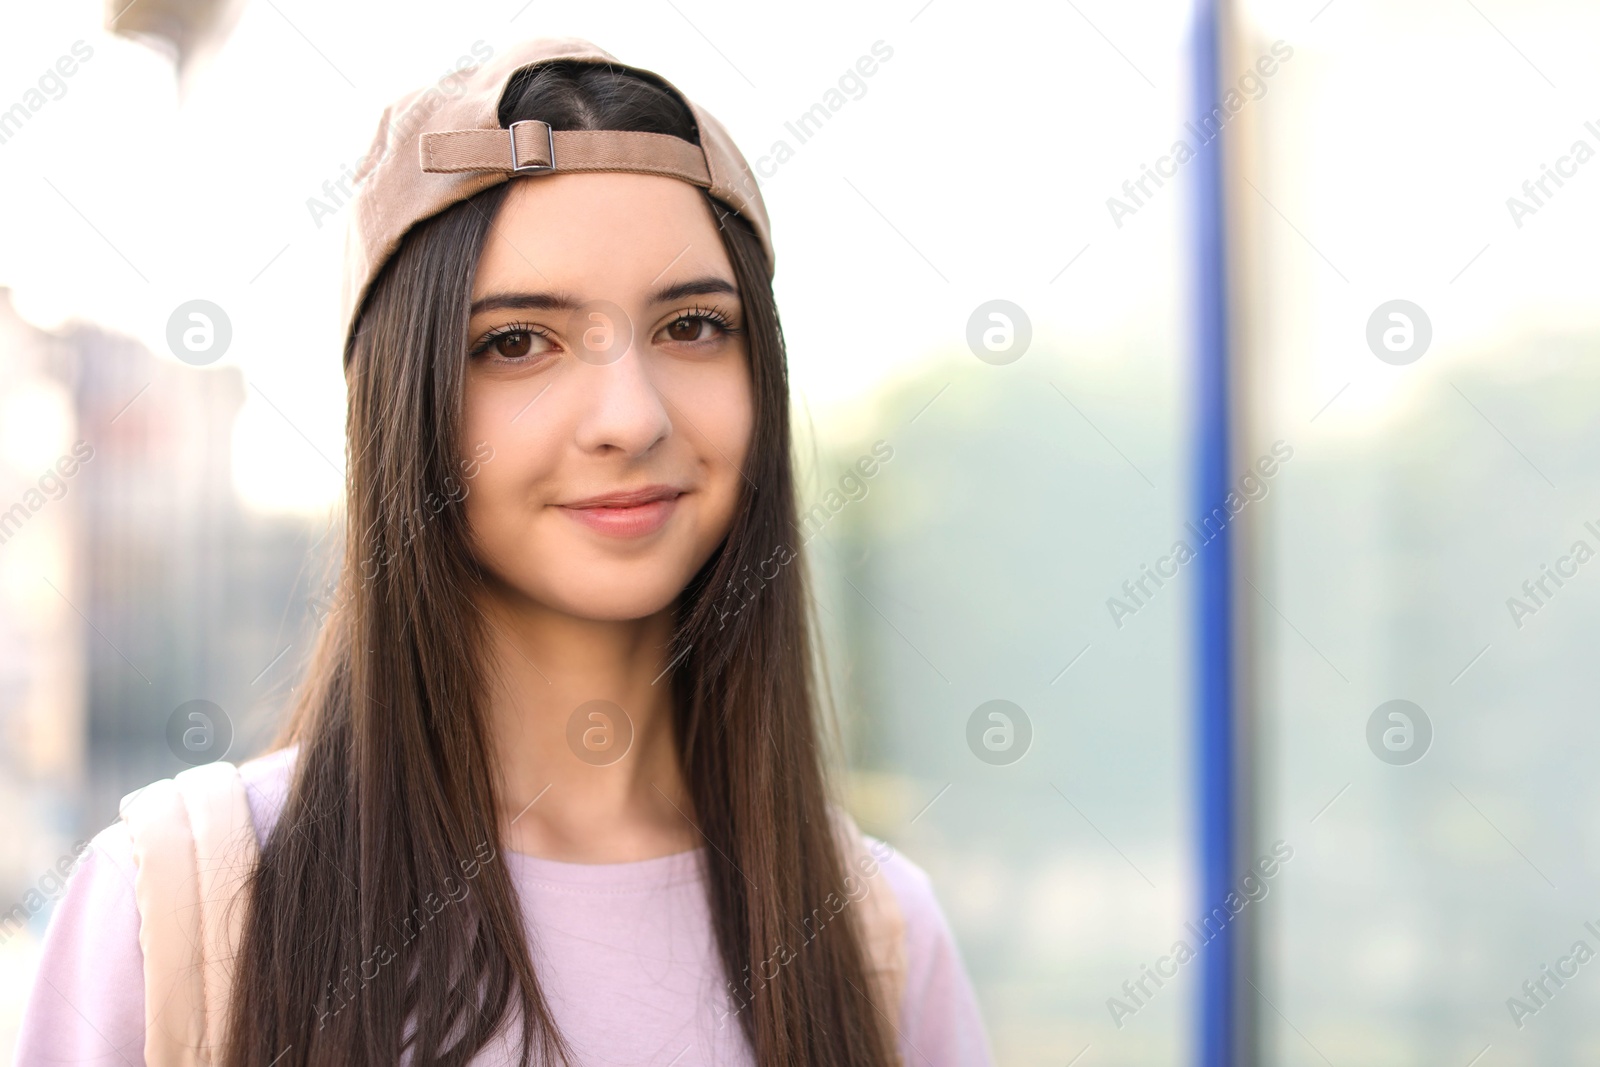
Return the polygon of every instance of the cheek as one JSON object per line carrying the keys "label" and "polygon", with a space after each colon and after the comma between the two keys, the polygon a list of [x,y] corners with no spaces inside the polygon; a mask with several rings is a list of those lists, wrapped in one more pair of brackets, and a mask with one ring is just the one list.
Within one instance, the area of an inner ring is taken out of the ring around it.
{"label": "cheek", "polygon": [[743,481],[739,473],[747,462],[753,441],[755,417],[750,376],[747,365],[743,362],[692,383],[674,402],[685,415],[685,426],[708,443],[703,459],[712,462],[724,478],[736,484]]}
{"label": "cheek", "polygon": [[519,391],[470,372],[463,387],[462,418],[464,452],[469,456],[474,445],[479,442],[488,442],[498,455],[501,443],[507,443],[522,424],[520,417],[514,421],[519,403],[515,394]]}
{"label": "cheek", "polygon": [[507,388],[501,383],[468,380],[463,396],[462,451],[458,466],[467,489],[465,508],[469,526],[481,537],[492,541],[495,530],[516,521],[526,503],[526,490],[530,483],[537,482],[552,464],[554,450],[542,423],[524,408],[538,388],[522,398],[523,389]]}
{"label": "cheek", "polygon": [[745,474],[753,444],[755,417],[748,361],[742,358],[709,364],[659,363],[655,382],[672,420],[674,440],[668,451],[677,458],[669,464],[679,471],[695,470],[700,497],[682,533],[690,540],[676,543],[692,557],[679,561],[692,569],[700,564],[726,535],[734,520],[745,485]]}
{"label": "cheek", "polygon": [[709,458],[717,474],[703,541],[699,547],[703,550],[720,543],[732,527],[745,491],[754,438],[755,414],[747,376],[741,376],[741,381],[723,395],[713,411],[706,411],[705,433],[717,446]]}
{"label": "cheek", "polygon": [[715,374],[695,375],[692,381],[681,382],[671,400],[677,410],[676,427],[694,453],[694,460],[704,473],[705,498],[696,525],[696,555],[707,553],[725,536],[734,519],[745,484],[745,475],[753,446],[755,416],[748,370],[742,361],[735,367],[719,368]]}

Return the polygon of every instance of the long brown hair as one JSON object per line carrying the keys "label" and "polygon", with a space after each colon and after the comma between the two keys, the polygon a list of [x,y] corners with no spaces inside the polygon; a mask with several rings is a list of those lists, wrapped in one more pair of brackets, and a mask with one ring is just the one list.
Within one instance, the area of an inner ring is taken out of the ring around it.
{"label": "long brown hair", "polygon": [[[507,1026],[520,1025],[520,1062],[572,1062],[531,962],[514,885],[498,857],[498,786],[485,718],[485,620],[471,596],[482,581],[462,509],[462,405],[467,308],[476,262],[508,186],[501,183],[415,227],[370,291],[347,356],[348,500],[338,594],[281,744],[300,745],[289,795],[250,883],[224,1060],[230,1065],[396,1063],[406,1047],[416,1064],[463,1064]],[[864,942],[854,914],[805,945],[802,926],[845,881],[846,870],[828,816],[803,561],[798,560],[785,350],[760,244],[745,222],[708,195],[744,304],[756,420],[741,503],[727,538],[680,596],[672,645],[675,730],[698,829],[718,950],[738,1020],[759,1064],[884,1067],[893,1062],[891,1037],[870,999]],[[693,115],[672,92],[638,75],[589,64],[549,64],[518,75],[501,102],[500,124],[538,117],[561,129],[642,129],[698,141]]]}

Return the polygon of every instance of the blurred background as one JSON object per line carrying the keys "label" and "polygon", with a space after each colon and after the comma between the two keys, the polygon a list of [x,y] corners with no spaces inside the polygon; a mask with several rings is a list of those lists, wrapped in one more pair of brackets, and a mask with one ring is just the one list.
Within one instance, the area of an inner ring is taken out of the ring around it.
{"label": "blurred background", "polygon": [[[347,177],[389,99],[527,36],[575,34],[668,77],[721,118],[759,170],[773,222],[796,408],[807,539],[857,819],[928,871],[965,955],[1000,1064],[1198,1064],[1200,962],[1138,985],[1219,904],[1201,897],[1194,669],[1205,516],[1222,505],[1233,518],[1239,882],[1262,856],[1282,860],[1237,920],[1236,1063],[1496,1066],[1592,1063],[1600,1052],[1600,965],[1526,993],[1600,923],[1600,656],[1600,301],[1600,88],[1593,60],[1600,10],[1576,0],[1243,0],[1224,8],[1214,99],[1197,108],[1191,4],[937,0],[766,8],[707,0],[471,0],[445,5],[295,0],[5,0],[0,12],[0,797],[0,1054],[7,1057],[59,881],[47,872],[114,817],[119,796],[184,768],[170,739],[199,700],[215,705],[236,762],[262,750],[292,697],[326,599],[344,457],[337,307]],[[1272,467],[1230,504],[1195,493],[1196,222],[1210,209],[1225,223],[1231,368],[1230,481]],[[228,327],[211,363],[182,359],[169,323],[197,299]],[[1209,137],[1194,113],[1227,108],[1220,204],[1196,187]],[[1181,540],[1201,561],[1170,562]]]}

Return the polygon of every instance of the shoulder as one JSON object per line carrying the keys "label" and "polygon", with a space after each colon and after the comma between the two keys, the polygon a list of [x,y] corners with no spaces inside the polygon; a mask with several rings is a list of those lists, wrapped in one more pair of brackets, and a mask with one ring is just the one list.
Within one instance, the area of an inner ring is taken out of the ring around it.
{"label": "shoulder", "polygon": [[876,860],[898,904],[904,923],[906,982],[901,1005],[901,1054],[904,1062],[924,1062],[936,1065],[971,1065],[992,1063],[977,999],[955,937],[937,897],[933,882],[924,869],[890,844],[865,834],[861,837]]}
{"label": "shoulder", "polygon": [[259,844],[264,845],[287,799],[299,746],[292,745],[241,763],[238,768],[248,801]]}
{"label": "shoulder", "polygon": [[885,841],[863,834],[868,851],[878,860],[882,873],[893,892],[904,922],[907,955],[909,987],[915,987],[918,979],[916,964],[920,962],[924,967],[947,955],[960,959],[955,940],[928,874],[923,868]]}
{"label": "shoulder", "polygon": [[[232,775],[228,765],[204,765],[138,789],[123,798],[117,819],[93,838],[84,849],[49,922],[18,1039],[18,1062],[102,1062],[112,1053],[129,1063],[141,1063],[144,1046],[146,961],[140,905],[141,870],[160,884],[178,877],[185,863],[193,869],[195,847],[223,840],[206,836],[220,824],[217,820],[194,822],[196,796],[208,801],[231,791],[211,792]],[[240,764],[237,770],[258,845],[272,829],[287,795],[297,749],[289,747]]]}
{"label": "shoulder", "polygon": [[861,876],[870,881],[881,875],[891,891],[903,924],[907,942],[923,942],[949,936],[949,931],[929,877],[923,869],[887,842],[862,832],[843,807],[834,807],[832,813],[838,833],[848,844],[851,855],[845,857]]}
{"label": "shoulder", "polygon": [[[124,796],[119,806],[119,821],[133,840],[134,856],[147,855],[151,846],[168,852],[167,845],[197,836],[203,851],[236,851],[234,829],[242,829],[247,818],[260,847],[272,830],[288,795],[298,746],[286,747],[235,765],[222,761],[194,766],[170,778],[153,782]],[[202,810],[209,812],[209,818],[197,819]]]}
{"label": "shoulder", "polygon": [[925,870],[885,841],[863,833],[862,838],[869,852],[877,859],[899,903],[909,931],[913,925],[922,928],[945,923],[937,900],[931,880]]}
{"label": "shoulder", "polygon": [[[68,917],[85,909],[119,911],[137,917],[134,888],[139,865],[134,828],[128,819],[141,796],[173,781],[169,778],[137,790],[122,798],[118,818],[94,836],[87,844],[81,843],[73,851],[79,859],[69,878],[61,906],[53,917]],[[237,768],[259,836],[274,823],[287,794],[296,748],[291,747],[245,762]]]}
{"label": "shoulder", "polygon": [[140,919],[134,885],[136,872],[132,841],[126,825],[119,820],[94,836],[82,853],[50,918],[18,1033],[17,1062],[103,1062],[114,1053],[122,1062],[142,1063],[144,1023],[143,955],[140,942]]}
{"label": "shoulder", "polygon": [[119,820],[103,829],[92,838],[80,856],[79,863],[67,883],[69,897],[75,888],[105,889],[114,887],[131,891],[136,868],[133,855],[132,840],[126,825]]}
{"label": "shoulder", "polygon": [[[140,806],[142,798],[152,796],[202,768],[196,768],[177,777],[154,782],[121,798],[118,818],[94,836],[86,845],[81,842],[74,850],[78,857],[59,907],[52,917],[52,928],[61,920],[132,917],[137,928],[136,881],[140,865],[138,835],[139,813],[148,821],[150,811],[160,818],[161,806]],[[237,769],[259,837],[273,824],[287,794],[296,748],[288,748],[245,762]]]}

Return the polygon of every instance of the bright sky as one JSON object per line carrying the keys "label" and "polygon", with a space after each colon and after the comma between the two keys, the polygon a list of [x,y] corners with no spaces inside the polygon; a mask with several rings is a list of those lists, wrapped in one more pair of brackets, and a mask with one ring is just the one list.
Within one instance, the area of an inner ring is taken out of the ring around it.
{"label": "bright sky", "polygon": [[[596,5],[511,0],[449,4],[248,0],[226,45],[179,90],[167,60],[147,47],[102,32],[100,2],[63,0],[50,4],[8,4],[0,17],[0,109],[11,106],[80,39],[94,54],[0,151],[0,201],[7,205],[0,273],[26,317],[46,327],[80,316],[135,335],[164,356],[167,317],[196,297],[220,304],[233,322],[228,362],[242,367],[251,388],[234,437],[239,492],[256,507],[317,510],[338,494],[337,476],[317,453],[341,454],[343,403],[336,325],[343,215],[316,226],[305,203],[367,148],[380,109],[398,93],[432,81],[480,41],[497,51],[523,36],[574,34],[669,77],[724,121],[753,160],[880,40],[894,52],[854,99],[764,185],[780,260],[777,280],[797,392],[819,421],[841,420],[878,386],[941,355],[965,359],[965,322],[978,303],[1003,297],[1030,313],[1040,360],[1095,361],[1125,344],[1170,345],[1180,304],[1182,176],[1118,230],[1104,203],[1180,132],[1185,3],[1038,5],[1027,1],[808,5],[803,9],[678,0]],[[1282,404],[1313,409],[1348,380],[1351,423],[1430,371],[1402,378],[1357,349],[1367,315],[1382,300],[1405,296],[1429,309],[1440,353],[1463,353],[1537,323],[1593,323],[1598,262],[1571,232],[1595,229],[1600,159],[1517,231],[1503,201],[1566,149],[1600,113],[1585,33],[1559,30],[1577,5],[1411,5],[1321,0],[1259,7],[1262,43],[1282,36],[1296,49],[1258,106],[1270,120],[1255,183],[1273,204],[1260,238],[1298,285],[1287,339],[1310,350],[1280,386]]]}
{"label": "bright sky", "polygon": [[[1600,8],[1580,2],[1325,2],[1285,5],[1252,0],[1246,4],[1264,39],[1286,38],[1295,43],[1294,79],[1284,81],[1263,158],[1243,195],[1260,215],[1261,249],[1271,260],[1271,295],[1257,294],[1266,346],[1281,373],[1272,393],[1285,419],[1310,415],[1348,383],[1319,431],[1369,433],[1372,419],[1401,413],[1418,392],[1439,389],[1466,362],[1492,361],[1503,374],[1529,353],[1533,336],[1600,332],[1600,260],[1589,245],[1600,221],[1600,157],[1583,167],[1518,229],[1505,203],[1583,139],[1600,152],[1600,77],[1592,61]],[[1364,325],[1376,306],[1399,297],[1417,303],[1432,319],[1434,342],[1422,360],[1402,368],[1371,357],[1364,343]]]}

